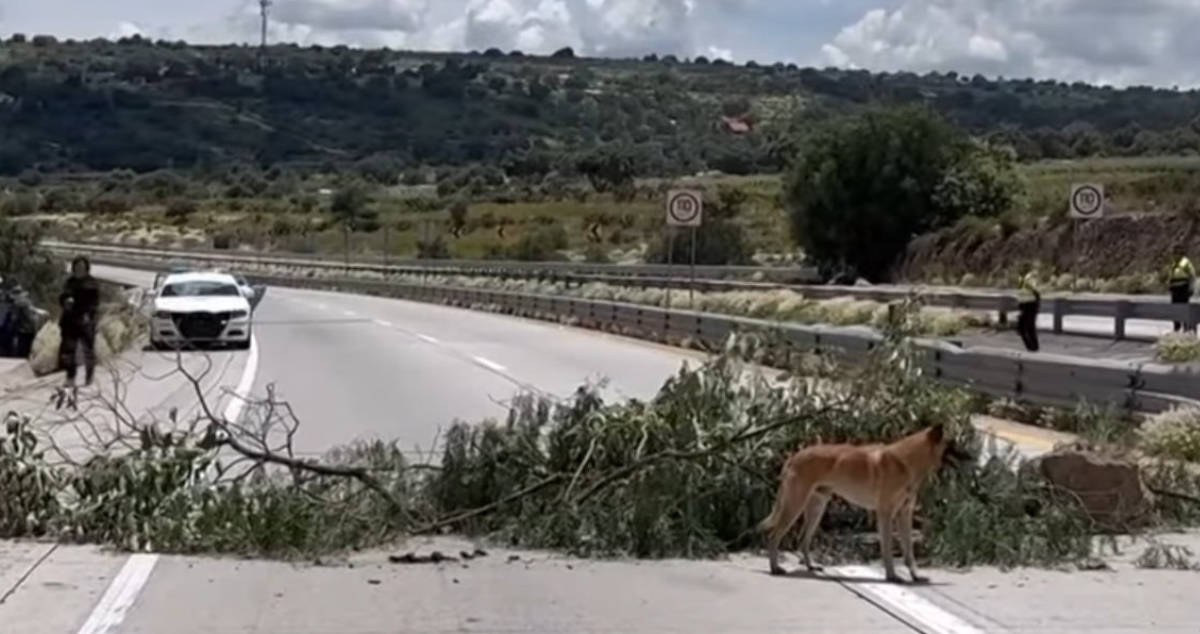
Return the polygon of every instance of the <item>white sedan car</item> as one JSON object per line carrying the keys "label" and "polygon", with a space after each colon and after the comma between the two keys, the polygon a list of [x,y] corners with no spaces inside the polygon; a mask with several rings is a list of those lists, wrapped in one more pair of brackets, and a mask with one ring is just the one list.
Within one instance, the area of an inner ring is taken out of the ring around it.
{"label": "white sedan car", "polygon": [[251,339],[251,306],[234,277],[228,274],[188,272],[168,275],[157,290],[153,302],[151,345],[156,348],[178,347],[187,344],[206,344],[225,345],[242,349],[249,348]]}

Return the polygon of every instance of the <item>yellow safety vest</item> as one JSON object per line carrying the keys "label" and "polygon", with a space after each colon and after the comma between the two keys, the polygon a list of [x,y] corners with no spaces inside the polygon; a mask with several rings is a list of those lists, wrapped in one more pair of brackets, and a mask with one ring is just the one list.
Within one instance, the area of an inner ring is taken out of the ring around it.
{"label": "yellow safety vest", "polygon": [[1175,264],[1171,271],[1170,280],[1175,281],[1179,281],[1184,280],[1189,281],[1193,280],[1196,275],[1196,271],[1189,258],[1185,257],[1180,258]]}
{"label": "yellow safety vest", "polygon": [[1035,277],[1033,273],[1028,273],[1020,277],[1018,291],[1018,301],[1022,303],[1032,302],[1038,299],[1038,294]]}

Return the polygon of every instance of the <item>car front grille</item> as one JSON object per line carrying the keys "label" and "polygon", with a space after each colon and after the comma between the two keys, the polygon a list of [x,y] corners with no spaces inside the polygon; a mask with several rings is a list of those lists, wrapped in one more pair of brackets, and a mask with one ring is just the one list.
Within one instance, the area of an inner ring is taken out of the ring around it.
{"label": "car front grille", "polygon": [[190,313],[177,313],[172,316],[172,321],[182,337],[189,339],[216,339],[222,334],[230,318],[230,312],[213,313],[209,312],[192,312]]}

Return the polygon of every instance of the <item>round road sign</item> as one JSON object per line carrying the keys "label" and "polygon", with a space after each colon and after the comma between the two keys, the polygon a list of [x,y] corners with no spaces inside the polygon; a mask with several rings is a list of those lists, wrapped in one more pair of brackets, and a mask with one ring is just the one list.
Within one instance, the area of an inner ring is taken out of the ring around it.
{"label": "round road sign", "polygon": [[1103,195],[1095,186],[1089,185],[1084,185],[1077,188],[1072,196],[1071,203],[1073,208],[1076,213],[1082,216],[1093,216],[1099,213],[1103,204]]}
{"label": "round road sign", "polygon": [[678,192],[670,199],[668,207],[668,212],[673,220],[677,223],[683,225],[692,224],[696,219],[701,209],[701,203],[697,196],[689,192]]}

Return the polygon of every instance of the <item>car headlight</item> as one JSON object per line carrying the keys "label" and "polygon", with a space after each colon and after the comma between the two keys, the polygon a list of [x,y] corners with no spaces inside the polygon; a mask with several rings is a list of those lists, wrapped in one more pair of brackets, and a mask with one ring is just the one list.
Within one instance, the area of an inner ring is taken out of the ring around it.
{"label": "car headlight", "polygon": [[243,310],[239,310],[231,312],[231,319],[240,319],[248,317],[248,312]]}
{"label": "car headlight", "polygon": [[169,311],[159,310],[154,312],[154,317],[160,319],[167,319],[171,318],[171,314]]}

